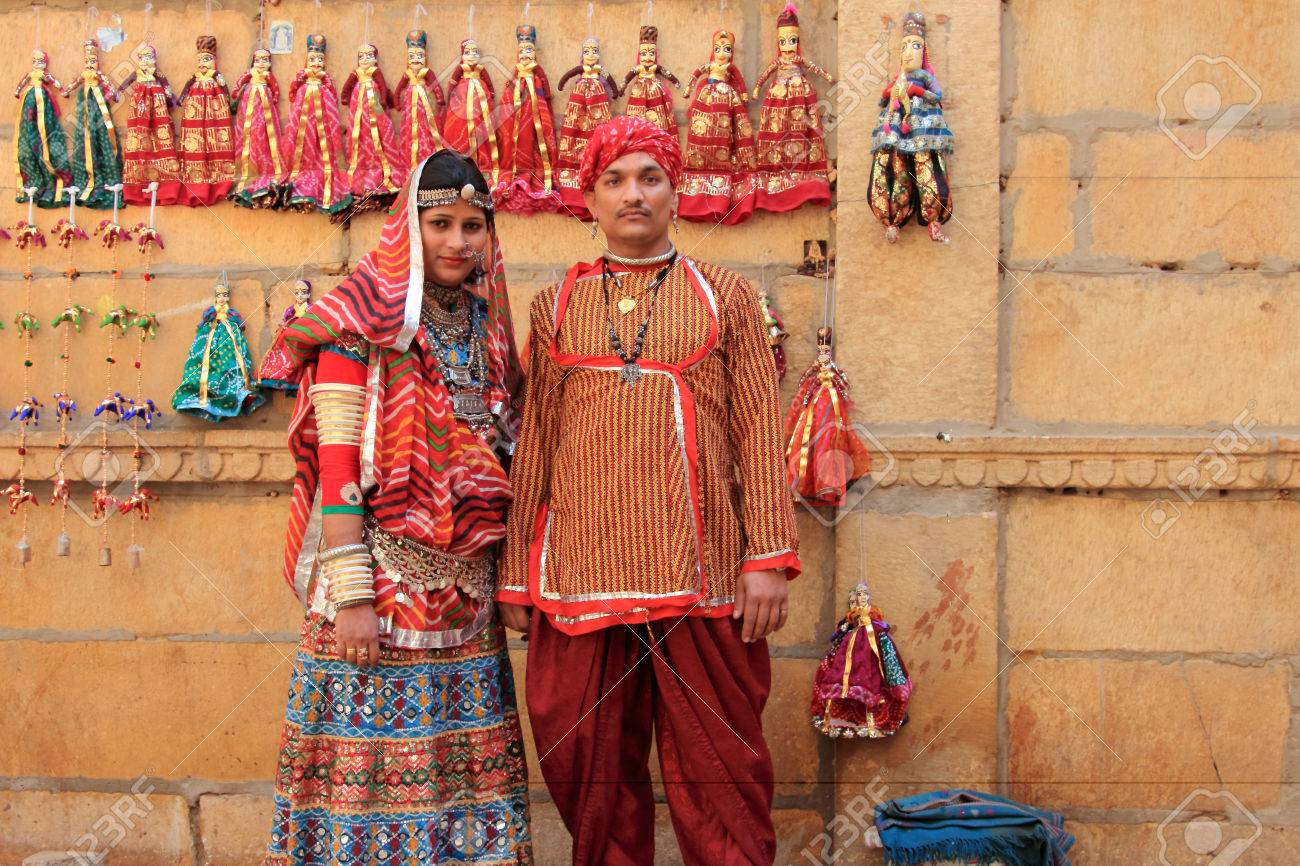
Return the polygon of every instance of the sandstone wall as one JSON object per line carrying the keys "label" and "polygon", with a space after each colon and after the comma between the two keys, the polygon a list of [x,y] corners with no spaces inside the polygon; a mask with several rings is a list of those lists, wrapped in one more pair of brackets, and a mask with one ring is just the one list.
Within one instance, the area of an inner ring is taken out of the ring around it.
{"label": "sandstone wall", "polygon": [[[738,269],[769,290],[790,332],[788,398],[824,317],[824,282],[795,275],[804,239],[828,238],[837,249],[837,348],[877,455],[877,478],[842,516],[799,512],[805,574],[793,587],[790,625],[771,642],[775,684],[765,723],[776,758],[780,863],[882,863],[860,838],[873,799],[950,786],[991,790],[1064,812],[1079,837],[1076,864],[1159,862],[1163,836],[1171,863],[1195,863],[1186,850],[1212,836],[1254,839],[1241,862],[1292,864],[1300,847],[1300,750],[1296,568],[1300,518],[1289,492],[1300,484],[1296,269],[1297,13],[1293,3],[944,0],[928,7],[931,55],[957,142],[951,245],[934,247],[915,224],[890,248],[866,206],[867,142],[904,7],[867,0],[802,3],[805,52],[845,80],[832,97],[839,176],[836,210],[759,216],[743,227],[681,226],[681,249]],[[146,439],[160,504],[138,532],[145,567],[126,568],[127,523],[109,521],[116,565],[97,566],[100,531],[72,517],[73,557],[52,557],[57,521],[44,505],[30,517],[35,560],[26,570],[0,566],[0,665],[10,692],[0,708],[0,865],[45,848],[114,844],[108,863],[248,865],[265,844],[277,737],[300,613],[277,574],[291,468],[282,444],[289,403],[279,394],[250,417],[216,426],[167,412]],[[298,270],[326,288],[372,246],[380,223],[374,214],[338,228],[319,216],[254,213],[227,206],[164,209],[153,293],[164,326],[145,356],[146,391],[167,405],[199,315],[224,270],[256,353],[268,345]],[[889,742],[828,742],[807,725],[808,683],[850,587],[867,577],[918,683],[909,726]],[[537,289],[600,247],[580,223],[553,216],[500,221],[517,322]],[[284,0],[267,15],[295,21],[295,54],[274,61],[281,83],[302,63],[304,34],[317,26],[330,37],[330,72],[342,82],[362,33],[362,4]],[[703,60],[720,12],[716,3],[664,0],[654,5],[663,61],[681,75]],[[178,87],[190,73],[193,38],[205,29],[203,3],[156,2],[151,23],[163,70]],[[585,3],[533,2],[542,61],[554,79],[574,62],[585,30]],[[742,71],[751,82],[770,56],[778,1],[727,6]],[[59,0],[41,6],[41,39],[64,83],[76,74],[85,7]],[[256,39],[257,3],[231,0],[210,14],[226,78],[238,78]],[[645,3],[598,3],[593,20],[611,70],[630,66]],[[33,13],[12,5],[0,11],[0,81],[18,81],[35,38]],[[474,28],[487,53],[510,60],[521,3],[477,3]],[[394,82],[412,4],[377,2],[369,31]],[[100,314],[108,305],[110,258],[92,241],[77,248],[77,297]],[[35,311],[45,323],[62,307],[64,252],[53,246],[33,256]],[[466,27],[466,4],[429,4],[430,57],[448,64]],[[91,403],[103,379],[103,333],[91,326],[72,341],[73,375]],[[533,765],[539,863],[564,863],[567,840]],[[1226,137],[1201,154],[1189,110],[1211,109],[1254,103]],[[33,345],[37,391],[58,391],[57,343],[44,326]],[[0,313],[22,308],[21,257],[0,250]],[[57,450],[45,422],[29,449],[28,476],[49,478]],[[10,329],[2,396],[16,403],[20,363]],[[127,248],[119,301],[138,298],[138,254]],[[16,472],[13,426],[0,432],[0,478]],[[660,862],[677,862],[671,832],[661,809]],[[143,34],[143,14],[122,11],[129,47]],[[107,70],[127,57],[125,45],[104,56]],[[73,475],[93,451],[78,443]]]}

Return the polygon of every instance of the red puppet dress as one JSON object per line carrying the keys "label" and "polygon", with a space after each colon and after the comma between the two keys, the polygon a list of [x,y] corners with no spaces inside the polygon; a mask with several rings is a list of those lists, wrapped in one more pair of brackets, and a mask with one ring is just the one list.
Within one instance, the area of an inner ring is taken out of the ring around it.
{"label": "red puppet dress", "polygon": [[465,38],[461,44],[461,62],[453,71],[448,83],[449,103],[444,125],[444,141],[448,147],[473,156],[477,165],[493,188],[499,182],[501,173],[501,157],[497,126],[500,118],[494,108],[495,97],[489,73],[478,63],[481,55],[477,41]]}
{"label": "red puppet dress", "polygon": [[502,174],[494,194],[501,210],[519,213],[554,212],[561,203],[556,187],[555,166],[556,145],[550,86],[544,71],[536,61],[536,27],[521,24],[517,30],[518,52],[515,74],[504,90],[501,109]]}
{"label": "red puppet dress", "polygon": [[681,88],[679,80],[665,67],[658,63],[657,44],[658,28],[647,25],[640,28],[638,54],[638,65],[627,73],[620,95],[626,95],[625,115],[642,118],[654,123],[671,134],[677,135],[677,125],[673,108],[672,91],[668,85]]}
{"label": "red puppet dress", "polygon": [[394,88],[393,95],[401,114],[400,142],[402,156],[409,170],[413,170],[429,155],[444,147],[442,129],[446,105],[445,96],[437,78],[427,66],[427,34],[421,30],[412,30],[406,37],[408,65],[403,76]]}
{"label": "red puppet dress", "polygon": [[398,148],[399,144],[386,111],[391,105],[391,97],[381,71],[378,67],[377,48],[371,44],[362,44],[357,51],[357,66],[345,82],[341,94],[342,101],[350,107],[347,138],[348,170],[355,209],[366,210],[380,208],[399,191],[408,173]]}
{"label": "red puppet dress", "polygon": [[712,38],[713,54],[710,62],[696,69],[689,89],[694,95],[688,111],[688,130],[684,158],[684,174],[679,189],[679,213],[684,219],[732,225],[745,221],[752,215],[756,202],[755,156],[752,127],[747,108],[748,92],[742,75],[732,61],[735,37],[730,31],[720,30]]}
{"label": "red puppet dress", "polygon": [[567,71],[561,78],[558,86],[561,91],[572,77],[580,76],[571,93],[563,115],[559,137],[557,164],[560,195],[566,212],[583,219],[590,219],[583,197],[579,177],[579,171],[588,141],[594,129],[611,118],[611,103],[618,93],[617,86],[612,77],[600,64],[601,55],[599,41],[592,36],[583,41],[580,64]]}
{"label": "red puppet dress", "polygon": [[765,69],[756,83],[753,96],[757,98],[765,83],[773,80],[763,99],[757,133],[758,209],[776,212],[791,211],[805,204],[829,205],[830,189],[827,174],[826,148],[817,105],[817,95],[807,72],[832,82],[831,74],[802,56],[797,15],[793,4],[788,4],[777,19],[778,55]]}
{"label": "red puppet dress", "polygon": [[159,183],[156,202],[163,205],[177,203],[181,194],[180,162],[177,154],[170,113],[174,98],[166,78],[157,72],[157,55],[153,46],[146,43],[138,47],[132,56],[137,68],[125,80],[121,89],[129,94],[129,111],[123,148],[123,201],[130,204],[149,204],[152,198],[146,187],[155,180]]}
{"label": "red puppet dress", "polygon": [[231,100],[235,106],[234,133],[236,159],[235,184],[229,196],[236,203],[245,206],[271,207],[278,204],[280,191],[279,182],[283,172],[280,150],[279,88],[271,69],[271,54],[266,48],[254,51],[252,67],[239,78]]}
{"label": "red puppet dress", "polygon": [[234,175],[234,154],[229,95],[225,82],[215,64],[217,41],[214,36],[206,35],[197,39],[198,69],[183,88],[180,99],[180,166],[183,185],[178,202],[191,206],[210,205],[226,197],[233,185]]}
{"label": "red puppet dress", "polygon": [[307,65],[298,72],[290,86],[290,110],[283,135],[281,157],[286,173],[282,183],[287,187],[285,205],[301,210],[320,210],[331,215],[340,211],[352,201],[346,171],[341,161],[342,138],[337,97],[332,80],[325,70],[326,39],[322,34],[310,34],[307,38]]}

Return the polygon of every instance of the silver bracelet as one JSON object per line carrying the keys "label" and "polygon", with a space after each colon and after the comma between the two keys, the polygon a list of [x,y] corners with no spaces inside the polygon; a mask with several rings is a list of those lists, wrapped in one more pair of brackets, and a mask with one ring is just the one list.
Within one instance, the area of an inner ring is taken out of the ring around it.
{"label": "silver bracelet", "polygon": [[369,553],[369,549],[364,543],[352,543],[338,546],[317,552],[317,561],[322,564],[346,556],[358,553]]}

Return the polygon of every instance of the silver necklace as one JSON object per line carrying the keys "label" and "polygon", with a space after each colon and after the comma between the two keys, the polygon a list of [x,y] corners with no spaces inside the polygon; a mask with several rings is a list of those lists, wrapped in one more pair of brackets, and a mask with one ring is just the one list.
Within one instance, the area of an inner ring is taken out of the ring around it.
{"label": "silver necklace", "polygon": [[609,261],[626,266],[645,266],[665,263],[675,256],[676,252],[675,245],[670,241],[668,251],[662,254],[641,258],[624,257],[613,253],[606,248],[603,257]]}

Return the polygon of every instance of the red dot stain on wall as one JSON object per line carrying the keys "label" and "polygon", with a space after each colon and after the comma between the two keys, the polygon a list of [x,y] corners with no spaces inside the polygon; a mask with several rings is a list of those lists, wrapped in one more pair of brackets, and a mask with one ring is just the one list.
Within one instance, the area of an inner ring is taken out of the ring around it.
{"label": "red dot stain on wall", "polygon": [[928,672],[932,662],[942,658],[942,670],[950,671],[955,661],[958,665],[968,665],[974,661],[978,642],[976,637],[980,624],[970,608],[970,592],[968,588],[976,566],[966,566],[960,558],[949,562],[943,574],[934,580],[941,599],[932,609],[922,614],[913,624],[909,637],[899,636],[904,640],[910,638],[919,644],[923,639],[936,642],[943,638],[939,654],[926,654],[917,667],[918,674]]}

